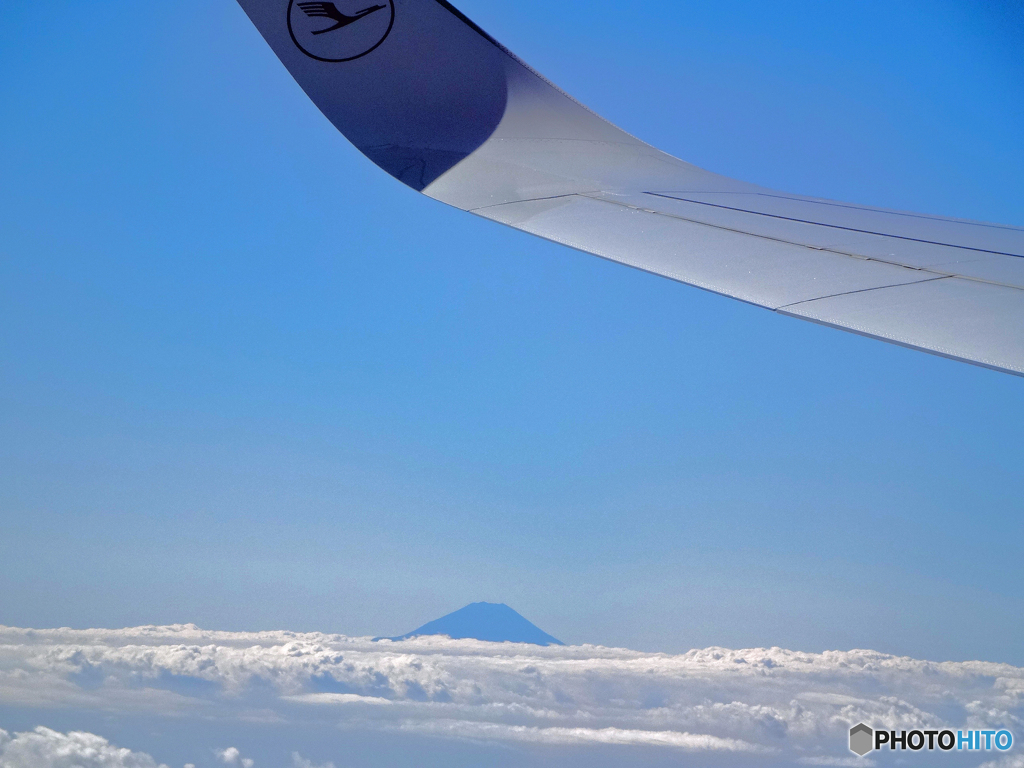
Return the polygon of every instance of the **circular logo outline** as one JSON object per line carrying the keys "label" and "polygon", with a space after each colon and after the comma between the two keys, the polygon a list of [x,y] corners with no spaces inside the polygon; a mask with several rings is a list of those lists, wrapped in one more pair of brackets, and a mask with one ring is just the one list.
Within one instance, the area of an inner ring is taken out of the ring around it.
{"label": "circular logo outline", "polygon": [[286,11],[288,31],[293,42],[299,50],[312,59],[327,63],[341,63],[355,60],[363,57],[373,52],[389,37],[394,25],[396,12],[394,0],[387,0],[390,10],[390,19],[388,27],[381,39],[371,47],[358,55],[339,59],[325,58],[314,54],[307,50],[298,40],[293,29],[292,20],[292,10],[296,0],[290,0]]}

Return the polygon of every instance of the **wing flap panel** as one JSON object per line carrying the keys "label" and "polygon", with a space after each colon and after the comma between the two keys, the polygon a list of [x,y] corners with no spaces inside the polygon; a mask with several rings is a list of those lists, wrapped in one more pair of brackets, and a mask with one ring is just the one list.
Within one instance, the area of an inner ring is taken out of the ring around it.
{"label": "wing flap panel", "polygon": [[496,206],[476,211],[482,216],[601,257],[771,309],[836,294],[935,279],[934,274],[878,262],[873,262],[736,232],[629,207],[618,202],[576,195]]}
{"label": "wing flap panel", "polygon": [[[784,219],[748,212],[735,207],[709,206],[656,194],[631,194],[606,197],[634,206],[691,221],[766,238],[904,266],[916,269],[925,269],[938,275],[960,276],[1024,288],[1024,259],[963,248],[840,229],[807,221]],[[717,199],[746,198],[750,195],[731,195],[719,194]]]}
{"label": "wing flap panel", "polygon": [[747,212],[782,224],[803,222],[835,229],[838,236],[843,233],[885,236],[911,243],[942,245],[1004,255],[1024,257],[1024,229],[878,209],[811,198],[801,198],[774,192],[735,193],[710,191],[702,193],[662,193],[658,194],[725,211]]}

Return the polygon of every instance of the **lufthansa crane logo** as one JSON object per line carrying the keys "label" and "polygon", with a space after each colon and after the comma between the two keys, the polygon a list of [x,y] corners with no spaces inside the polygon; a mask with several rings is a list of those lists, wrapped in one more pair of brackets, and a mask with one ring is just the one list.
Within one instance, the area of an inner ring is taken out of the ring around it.
{"label": "lufthansa crane logo", "polygon": [[370,53],[383,43],[392,29],[395,15],[394,0],[378,0],[375,4],[367,5],[367,0],[336,0],[332,2],[308,2],[304,0],[290,0],[288,11],[288,25],[291,36],[297,47],[310,57],[323,62],[343,62],[357,59]]}

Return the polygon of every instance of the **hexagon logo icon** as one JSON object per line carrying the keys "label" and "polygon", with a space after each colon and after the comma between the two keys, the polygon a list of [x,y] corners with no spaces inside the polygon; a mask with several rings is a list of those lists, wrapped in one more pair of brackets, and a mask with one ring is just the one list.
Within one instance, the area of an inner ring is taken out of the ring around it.
{"label": "hexagon logo icon", "polygon": [[865,756],[873,750],[874,735],[873,730],[865,724],[861,723],[850,729],[850,736],[849,747],[851,751],[861,757]]}

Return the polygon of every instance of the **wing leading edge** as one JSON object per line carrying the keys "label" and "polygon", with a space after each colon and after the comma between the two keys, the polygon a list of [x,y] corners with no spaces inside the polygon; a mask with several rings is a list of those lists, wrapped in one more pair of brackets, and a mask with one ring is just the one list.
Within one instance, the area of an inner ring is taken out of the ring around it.
{"label": "wing leading edge", "polygon": [[[884,210],[786,194],[713,174],[655,149],[600,118],[541,77],[444,0],[391,0],[391,27],[372,20],[387,18],[383,9],[328,33],[293,22],[294,0],[238,0],[245,11],[303,89],[334,125],[375,163],[411,187],[458,208],[580,250],[789,315],[1001,371],[1024,375],[1024,229]],[[358,16],[367,2],[344,0],[333,5],[346,18]]]}

